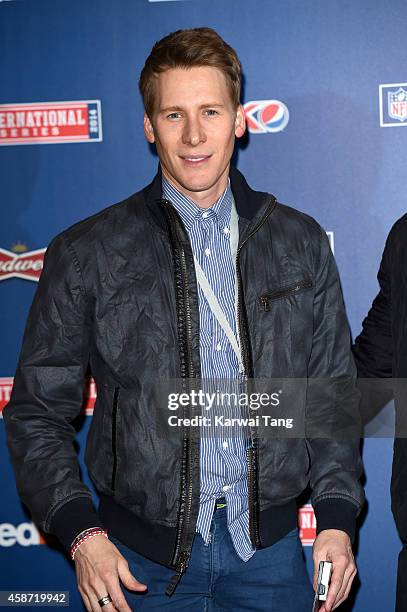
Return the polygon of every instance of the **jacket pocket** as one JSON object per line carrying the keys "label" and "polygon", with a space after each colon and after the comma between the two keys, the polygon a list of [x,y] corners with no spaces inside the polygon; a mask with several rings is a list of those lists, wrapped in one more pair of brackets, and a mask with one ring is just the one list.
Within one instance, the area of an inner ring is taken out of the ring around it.
{"label": "jacket pocket", "polygon": [[111,488],[114,493],[116,486],[117,463],[118,459],[117,458],[118,455],[117,450],[119,436],[118,435],[118,428],[119,406],[119,402],[120,388],[115,386],[114,390],[112,412],[112,425],[111,423],[112,431],[111,439],[112,445],[112,450],[113,460],[111,482]]}
{"label": "jacket pocket", "polygon": [[264,294],[259,297],[259,301],[262,309],[266,312],[270,311],[272,302],[278,300],[297,294],[305,290],[312,288],[313,284],[312,280],[308,279],[297,281],[289,286],[280,288],[274,291],[269,294]]}

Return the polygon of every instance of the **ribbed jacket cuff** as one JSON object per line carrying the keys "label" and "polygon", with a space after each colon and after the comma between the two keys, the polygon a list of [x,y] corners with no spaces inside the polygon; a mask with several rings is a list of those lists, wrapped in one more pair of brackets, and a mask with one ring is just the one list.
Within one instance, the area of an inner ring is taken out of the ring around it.
{"label": "ribbed jacket cuff", "polygon": [[67,552],[69,550],[72,542],[79,533],[86,529],[93,527],[104,527],[94,507],[91,499],[87,497],[80,497],[72,500],[63,505],[55,514],[52,518],[49,531],[57,537]]}
{"label": "ribbed jacket cuff", "polygon": [[358,513],[358,507],[353,503],[340,498],[327,498],[317,502],[314,506],[314,510],[316,518],[316,530],[317,534],[326,529],[336,529],[341,530],[347,533],[353,543],[355,535],[356,523],[356,517]]}

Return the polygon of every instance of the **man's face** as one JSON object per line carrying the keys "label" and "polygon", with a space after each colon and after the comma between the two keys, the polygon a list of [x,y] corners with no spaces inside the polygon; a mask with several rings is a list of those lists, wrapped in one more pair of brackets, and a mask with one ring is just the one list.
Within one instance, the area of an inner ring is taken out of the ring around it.
{"label": "man's face", "polygon": [[219,69],[211,67],[196,67],[189,69],[170,69],[158,75],[156,82],[155,108],[151,121],[145,114],[144,129],[148,142],[155,144],[165,178],[188,197],[202,206],[211,206],[226,188],[230,161],[233,152],[235,137],[243,136],[245,129],[245,118],[242,106],[235,108],[231,100],[225,77]]}

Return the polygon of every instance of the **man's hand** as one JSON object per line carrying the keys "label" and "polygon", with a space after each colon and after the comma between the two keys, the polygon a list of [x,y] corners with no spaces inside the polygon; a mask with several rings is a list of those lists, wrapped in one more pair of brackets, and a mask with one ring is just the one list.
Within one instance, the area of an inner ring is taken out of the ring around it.
{"label": "man's hand", "polygon": [[350,538],[344,531],[332,529],[328,529],[320,532],[315,541],[313,547],[314,573],[313,586],[315,591],[317,587],[318,567],[320,561],[329,561],[333,563],[333,568],[327,600],[322,605],[319,609],[320,612],[330,612],[335,609],[346,600],[349,594],[352,583],[357,571],[351,546]]}
{"label": "man's hand", "polygon": [[[116,611],[125,612],[131,612],[121,589],[119,578],[128,589],[139,591],[143,591],[148,587],[137,581],[129,570],[128,564],[115,545],[102,535],[98,535],[82,543],[75,553],[75,563],[78,588],[88,612],[110,612]],[[111,596],[112,602],[101,608],[97,600],[107,595]]]}

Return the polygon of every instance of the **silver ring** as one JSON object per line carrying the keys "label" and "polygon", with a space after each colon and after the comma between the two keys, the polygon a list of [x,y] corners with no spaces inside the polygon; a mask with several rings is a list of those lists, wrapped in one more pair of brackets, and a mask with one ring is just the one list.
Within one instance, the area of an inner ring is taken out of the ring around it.
{"label": "silver ring", "polygon": [[98,605],[99,603],[100,607],[104,607],[105,606],[112,602],[111,596],[107,595],[98,600]]}

